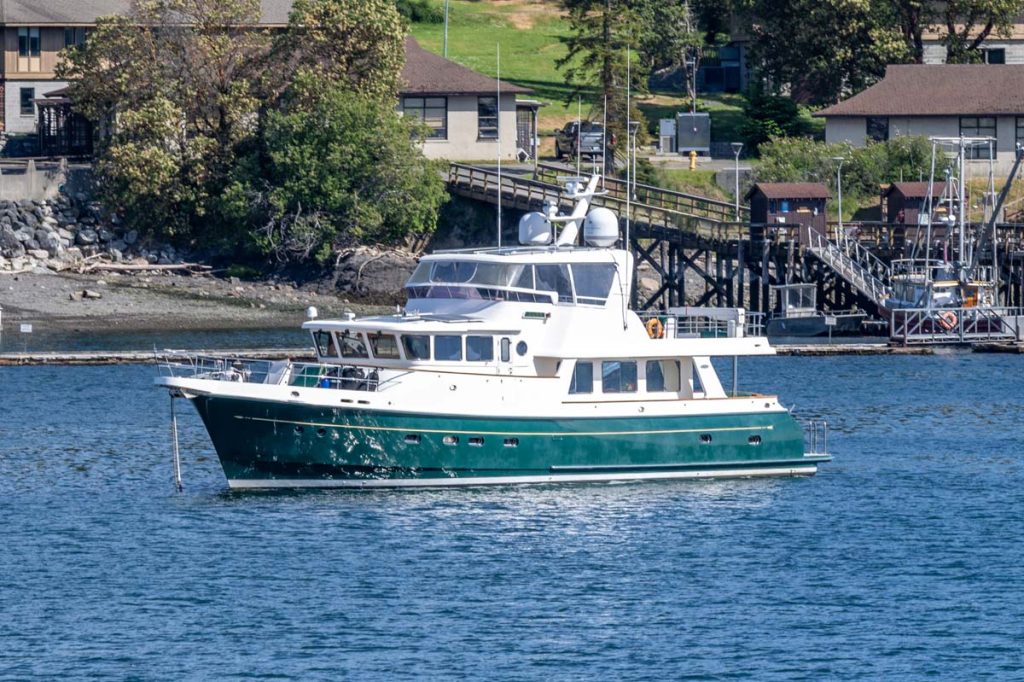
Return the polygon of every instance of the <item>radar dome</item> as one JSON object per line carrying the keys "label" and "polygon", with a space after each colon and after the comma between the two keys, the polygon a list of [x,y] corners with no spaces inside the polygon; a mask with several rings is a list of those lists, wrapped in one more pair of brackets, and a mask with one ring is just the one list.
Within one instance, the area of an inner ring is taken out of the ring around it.
{"label": "radar dome", "polygon": [[619,238],[619,222],[615,213],[609,209],[602,207],[596,207],[589,212],[584,222],[584,241],[591,246],[605,248],[613,246]]}
{"label": "radar dome", "polygon": [[537,212],[532,212],[524,215],[519,222],[519,241],[522,245],[533,246],[542,246],[550,243],[552,227],[550,222],[544,214]]}

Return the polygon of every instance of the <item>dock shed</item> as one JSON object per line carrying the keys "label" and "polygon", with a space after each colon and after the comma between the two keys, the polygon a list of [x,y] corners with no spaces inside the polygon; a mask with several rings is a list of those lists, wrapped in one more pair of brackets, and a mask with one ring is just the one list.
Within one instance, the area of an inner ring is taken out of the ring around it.
{"label": "dock shed", "polygon": [[810,227],[824,233],[827,226],[826,203],[830,196],[828,188],[822,183],[755,183],[745,196],[750,208],[751,224],[797,224]]}
{"label": "dock shed", "polygon": [[[896,225],[916,225],[926,210],[929,182],[894,182],[883,193],[883,214],[888,223]],[[937,205],[945,187],[944,183],[937,182],[932,185],[933,205]]]}

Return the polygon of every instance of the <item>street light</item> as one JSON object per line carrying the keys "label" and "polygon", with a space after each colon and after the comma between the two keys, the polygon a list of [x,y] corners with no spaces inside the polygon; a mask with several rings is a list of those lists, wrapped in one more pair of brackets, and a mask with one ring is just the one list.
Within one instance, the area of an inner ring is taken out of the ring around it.
{"label": "street light", "polygon": [[843,224],[842,199],[841,168],[845,159],[841,156],[832,157],[832,159],[838,163],[837,168],[837,183],[838,205],[838,229],[844,243],[844,246],[848,247],[846,236]]}
{"label": "street light", "polygon": [[732,142],[731,145],[735,158],[735,221],[740,223],[740,207],[739,184],[739,156],[744,144],[740,142]]}

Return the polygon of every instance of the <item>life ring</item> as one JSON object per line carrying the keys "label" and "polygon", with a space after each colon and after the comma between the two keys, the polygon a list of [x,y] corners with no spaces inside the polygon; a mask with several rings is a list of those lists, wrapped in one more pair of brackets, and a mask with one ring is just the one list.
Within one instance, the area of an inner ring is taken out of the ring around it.
{"label": "life ring", "polygon": [[946,311],[939,314],[938,321],[939,326],[946,331],[950,331],[957,325],[958,319],[955,313],[951,311]]}
{"label": "life ring", "polygon": [[655,339],[663,338],[664,334],[664,326],[660,319],[656,318],[651,318],[646,324],[646,330],[650,338]]}

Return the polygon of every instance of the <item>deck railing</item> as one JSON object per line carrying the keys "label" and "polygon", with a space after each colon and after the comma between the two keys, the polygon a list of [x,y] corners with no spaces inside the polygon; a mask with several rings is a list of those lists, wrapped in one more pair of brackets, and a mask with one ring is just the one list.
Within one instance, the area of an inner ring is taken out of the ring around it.
{"label": "deck railing", "polygon": [[365,391],[378,391],[386,382],[379,378],[380,369],[337,364],[261,360],[232,356],[215,356],[174,353],[162,365],[167,376],[253,384],[287,385],[299,388],[314,388]]}

